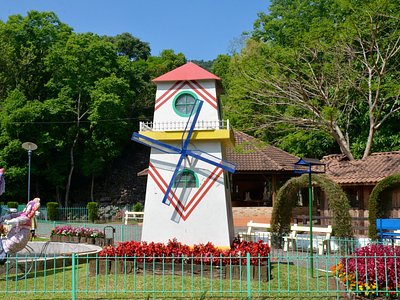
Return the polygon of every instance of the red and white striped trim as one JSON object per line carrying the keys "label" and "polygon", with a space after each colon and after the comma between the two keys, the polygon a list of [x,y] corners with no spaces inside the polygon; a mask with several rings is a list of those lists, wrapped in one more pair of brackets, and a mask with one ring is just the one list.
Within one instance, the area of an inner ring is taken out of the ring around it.
{"label": "red and white striped trim", "polygon": [[[216,183],[223,173],[223,169],[216,167],[214,169],[199,188],[196,192],[185,205],[181,202],[175,193],[171,189],[168,199],[176,211],[183,220],[184,222],[189,217],[197,206],[202,200],[214,184]],[[152,179],[156,184],[164,195],[168,187],[168,184],[162,177],[154,165],[150,161],[149,168],[149,174]]]}
{"label": "red and white striped trim", "polygon": [[159,97],[155,100],[155,106],[154,110],[157,110],[166,103],[182,89],[186,87],[186,86],[195,92],[199,97],[201,99],[211,105],[214,109],[218,109],[217,99],[204,88],[201,84],[194,80],[190,81],[177,81],[169,88]]}

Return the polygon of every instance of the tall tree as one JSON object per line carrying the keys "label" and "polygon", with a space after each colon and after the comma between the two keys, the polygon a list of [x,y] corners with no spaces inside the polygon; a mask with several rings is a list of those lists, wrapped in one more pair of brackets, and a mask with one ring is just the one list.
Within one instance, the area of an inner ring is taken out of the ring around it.
{"label": "tall tree", "polygon": [[79,145],[82,135],[87,135],[87,127],[82,127],[82,122],[86,121],[90,113],[91,104],[90,92],[96,81],[102,78],[107,77],[118,71],[118,62],[116,53],[114,47],[103,39],[92,34],[76,34],[71,36],[66,43],[59,43],[52,51],[48,57],[47,65],[53,76],[47,85],[56,94],[66,96],[73,105],[75,124],[70,129],[71,138],[69,142],[70,164],[70,168],[68,178],[65,189],[65,206],[68,206],[71,183],[76,161],[75,152]]}
{"label": "tall tree", "polygon": [[344,154],[350,159],[354,158],[352,144],[360,135],[358,123],[369,119],[369,127],[360,129],[367,133],[362,156],[366,158],[370,153],[374,136],[382,124],[395,116],[399,109],[399,88],[393,85],[393,78],[398,78],[399,45],[399,31],[400,19],[395,16],[399,11],[399,5],[386,0],[358,1],[294,1],[276,0],[271,5],[269,15],[261,14],[259,20],[255,23],[256,29],[253,38],[258,41],[249,41],[245,49],[234,59],[235,77],[240,77],[243,94],[248,98],[244,101],[252,111],[252,120],[256,120],[257,127],[281,124],[292,131],[307,130],[324,132],[332,136]]}
{"label": "tall tree", "polygon": [[0,98],[5,97],[7,92],[16,88],[25,94],[28,99],[42,99],[46,97],[45,93],[44,84],[50,79],[49,74],[44,66],[44,61],[51,48],[56,42],[67,39],[73,29],[61,22],[55,14],[50,12],[46,12],[30,11],[25,18],[20,15],[11,15],[6,23],[0,23],[0,47],[1,51],[0,60]]}
{"label": "tall tree", "polygon": [[107,41],[108,41],[116,45],[117,51],[119,55],[126,55],[131,60],[136,61],[140,59],[146,60],[150,55],[150,47],[148,43],[142,41],[126,32],[112,37],[106,37]]}

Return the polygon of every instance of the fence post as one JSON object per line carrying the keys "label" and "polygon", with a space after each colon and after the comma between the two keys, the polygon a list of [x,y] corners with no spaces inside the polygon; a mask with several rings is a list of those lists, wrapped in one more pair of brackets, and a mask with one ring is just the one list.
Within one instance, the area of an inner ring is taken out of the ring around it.
{"label": "fence post", "polygon": [[125,240],[125,227],[122,225],[120,225],[120,232],[121,232],[120,236],[121,242],[124,242]]}
{"label": "fence post", "polygon": [[76,286],[75,288],[76,280],[76,269],[75,265],[76,255],[75,253],[72,253],[72,280],[71,287],[72,295],[71,299],[74,300],[76,299]]}
{"label": "fence post", "polygon": [[250,300],[251,298],[251,271],[250,258],[250,254],[248,251],[246,254],[246,259],[247,277],[247,298]]}

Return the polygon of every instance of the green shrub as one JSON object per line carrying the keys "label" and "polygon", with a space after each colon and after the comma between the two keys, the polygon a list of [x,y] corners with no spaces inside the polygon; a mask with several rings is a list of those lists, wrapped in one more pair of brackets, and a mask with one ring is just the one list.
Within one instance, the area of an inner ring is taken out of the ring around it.
{"label": "green shrub", "polygon": [[[352,220],[349,212],[350,206],[347,196],[339,185],[331,180],[326,175],[320,174],[321,175],[312,174],[312,181],[317,183],[325,193],[327,198],[329,208],[332,212],[333,216],[332,223],[332,228],[335,233],[335,236],[342,238],[348,238],[353,236],[352,227]],[[284,234],[289,232],[290,228],[290,223],[293,209],[296,205],[297,193],[300,188],[308,187],[309,181],[308,173],[301,176],[292,178],[283,185],[278,192],[276,201],[274,203],[272,217],[272,231],[278,234]]]}
{"label": "green shrub", "polygon": [[47,206],[47,215],[49,220],[52,221],[56,221],[58,216],[58,210],[59,204],[56,202],[48,202],[46,206]]}
{"label": "green shrub", "polygon": [[18,209],[18,202],[14,201],[11,201],[7,202],[8,209],[9,208],[14,208]]}
{"label": "green shrub", "polygon": [[135,212],[139,212],[143,211],[144,207],[143,206],[140,202],[137,202],[133,207],[133,211]]}
{"label": "green shrub", "polygon": [[88,218],[91,222],[95,223],[94,222],[99,219],[99,211],[97,202],[88,202],[87,206],[88,212]]}
{"label": "green shrub", "polygon": [[378,234],[376,226],[376,218],[384,218],[385,214],[385,206],[387,201],[383,198],[384,193],[389,190],[393,189],[395,187],[400,185],[400,174],[394,174],[385,178],[376,184],[371,193],[369,199],[368,203],[369,217],[369,225],[368,236],[372,239],[378,239]]}

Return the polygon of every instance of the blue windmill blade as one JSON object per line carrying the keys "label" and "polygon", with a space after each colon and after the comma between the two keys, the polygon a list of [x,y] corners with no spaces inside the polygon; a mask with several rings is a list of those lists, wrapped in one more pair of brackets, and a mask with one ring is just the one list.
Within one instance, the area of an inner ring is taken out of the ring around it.
{"label": "blue windmill blade", "polygon": [[172,154],[177,154],[181,153],[181,149],[178,148],[168,144],[148,137],[135,132],[132,136],[131,140],[138,142],[142,144],[158,150],[165,153]]}
{"label": "blue windmill blade", "polygon": [[[202,109],[203,101],[196,99],[194,105],[192,109],[187,123],[186,124],[185,129],[182,135],[182,149],[187,149],[188,146],[198,119],[201,109]],[[187,129],[189,125],[190,123],[190,127],[189,130]],[[193,117],[192,121],[190,121],[192,117],[193,115]],[[185,137],[186,134],[186,139]]]}
{"label": "blue windmill blade", "polygon": [[[180,156],[169,184],[163,198],[162,203],[168,205],[170,205],[170,203],[168,200],[168,198],[176,178],[178,174],[183,161],[186,157],[186,154],[184,153],[183,152]],[[170,196],[173,197],[173,195]]]}
{"label": "blue windmill blade", "polygon": [[[172,176],[164,196],[162,203],[169,205],[168,200],[169,195],[174,184],[177,174],[178,174],[182,164],[187,155],[187,148],[190,142],[196,124],[203,104],[203,101],[196,99],[185,127],[185,129],[182,135],[182,140],[185,139],[182,143],[182,148],[180,151],[181,155],[178,161],[174,172]],[[192,118],[193,115],[193,120]],[[189,126],[190,123],[190,128]],[[186,134],[186,139],[185,137]]]}
{"label": "blue windmill blade", "polygon": [[235,173],[236,169],[235,165],[227,161],[200,150],[187,150],[187,155],[191,156],[215,166],[222,168],[222,169],[232,173]]}

